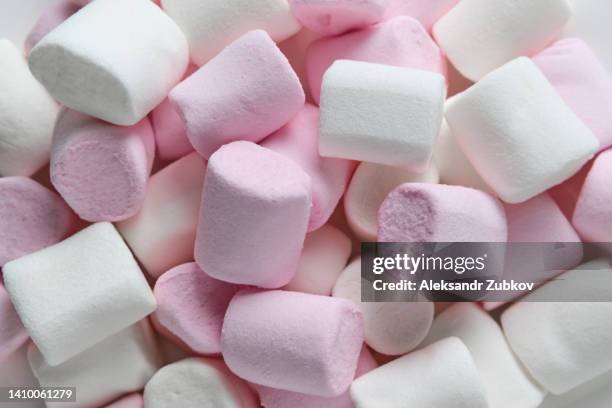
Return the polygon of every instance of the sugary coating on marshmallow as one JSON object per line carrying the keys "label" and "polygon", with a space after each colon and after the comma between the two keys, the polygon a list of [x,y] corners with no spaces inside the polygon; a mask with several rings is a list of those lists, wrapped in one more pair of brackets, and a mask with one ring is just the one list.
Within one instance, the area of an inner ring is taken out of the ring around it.
{"label": "sugary coating on marshmallow", "polygon": [[212,60],[174,88],[168,97],[184,121],[188,138],[199,153],[208,158],[221,146],[232,141],[243,140],[258,142],[287,123],[304,106],[305,96],[298,78],[286,58],[274,43],[267,33],[261,30],[255,30],[244,35],[229,45]]}
{"label": "sugary coating on marshmallow", "polygon": [[42,13],[34,26],[29,33],[24,44],[25,53],[28,54],[30,51],[42,38],[68,18],[78,11],[82,7],[71,0],[63,0],[59,2],[49,5]]}
{"label": "sugary coating on marshmallow", "polygon": [[99,223],[88,227],[59,243],[10,262],[2,267],[5,284],[17,312],[28,332],[50,366],[58,365],[122,329],[145,317],[155,309],[155,298],[134,258],[116,230],[110,223]]}
{"label": "sugary coating on marshmallow", "polygon": [[354,163],[348,160],[320,156],[318,151],[319,141],[319,108],[307,103],[294,117],[290,122],[264,140],[261,145],[294,160],[311,177],[312,187],[312,204],[308,230],[312,232],[327,222],[345,191],[355,167]]}
{"label": "sugary coating on marshmallow", "polygon": [[500,327],[488,314],[473,303],[457,303],[444,311],[436,317],[426,338],[420,347],[424,347],[447,337],[457,337],[466,345],[473,359],[486,391],[487,399],[491,408],[537,407],[542,401],[546,392],[533,382],[513,353],[508,344]]}
{"label": "sugary coating on marshmallow", "polygon": [[612,356],[608,350],[612,340],[612,303],[595,301],[591,302],[534,302],[529,300],[541,293],[554,291],[556,286],[570,281],[571,286],[566,289],[567,293],[575,294],[582,299],[589,297],[595,299],[602,293],[604,299],[609,298],[612,285],[612,267],[607,259],[598,259],[582,265],[579,269],[573,270],[560,275],[559,280],[549,282],[510,307],[501,316],[502,325],[507,339],[513,350],[532,376],[550,392],[554,394],[564,393],[612,369]]}
{"label": "sugary coating on marshmallow", "polygon": [[489,72],[520,56],[531,56],[541,50],[555,38],[571,15],[571,10],[566,0],[540,0],[536,2],[529,0],[501,1],[479,0],[462,0],[439,20],[433,27],[433,34],[435,39],[454,66],[466,77],[474,81],[478,80]]}
{"label": "sugary coating on marshmallow", "polygon": [[188,358],[165,366],[156,373],[145,386],[144,393],[145,407],[150,408],[232,408],[236,407],[247,408],[255,408],[259,406],[254,395],[245,382],[234,376],[220,360],[204,358]]}
{"label": "sugary coating on marshmallow", "polygon": [[306,232],[311,204],[311,179],[291,160],[277,153],[249,142],[234,142],[220,148],[209,160],[204,183],[201,208],[195,246],[195,260],[204,271],[216,279],[239,284],[245,284],[269,288],[278,288],[288,283],[295,274]]}
{"label": "sugary coating on marshmallow", "polygon": [[347,220],[352,231],[360,238],[365,241],[376,241],[378,226],[378,211],[383,201],[392,190],[404,183],[411,182],[438,183],[439,179],[436,165],[432,162],[426,172],[419,174],[398,167],[362,162],[357,168],[352,178],[344,197],[344,208]]}
{"label": "sugary coating on marshmallow", "polygon": [[53,131],[53,126],[56,119],[58,109],[55,102],[40,83],[33,77],[21,52],[9,41],[0,38],[0,176],[31,176],[48,161]]}
{"label": "sugary coating on marshmallow", "polygon": [[113,402],[104,408],[144,408],[144,402],[142,394],[138,393],[132,393]]}
{"label": "sugary coating on marshmallow", "polygon": [[430,31],[434,24],[436,22],[453,7],[454,7],[459,0],[429,0],[425,1],[419,0],[388,0],[385,15],[385,19],[389,19],[396,16],[409,16],[415,18],[425,27],[427,31]]}
{"label": "sugary coating on marshmallow", "polygon": [[117,223],[117,228],[149,275],[156,278],[173,267],[193,260],[194,247],[202,190],[206,167],[205,162],[197,153],[193,152],[169,165],[153,175],[148,182],[143,204],[138,213],[129,219]]}
{"label": "sugary coating on marshmallow", "polygon": [[406,355],[382,366],[355,380],[351,387],[351,396],[355,407],[397,408],[413,407],[485,408],[489,406],[486,397],[486,393],[475,364],[466,346],[457,337],[451,337],[432,344],[427,347]]}
{"label": "sugary coating on marshmallow", "polygon": [[236,285],[230,284],[211,278],[194,263],[187,263],[176,267],[163,274],[156,282],[154,292],[157,302],[157,308],[153,316],[156,327],[165,335],[199,354],[220,354],[220,344],[221,330],[225,313],[231,299],[238,290]]}
{"label": "sugary coating on marshmallow", "polygon": [[363,324],[361,314],[355,305],[343,299],[280,290],[259,292],[251,290],[245,290],[238,293],[231,301],[224,320],[221,343],[222,353],[229,368],[240,377],[257,384],[290,391],[328,397],[338,396],[348,388],[355,374],[358,359],[363,342]]}
{"label": "sugary coating on marshmallow", "polygon": [[292,13],[303,26],[315,32],[328,36],[337,35],[347,31],[366,27],[382,20],[385,13],[387,0],[362,0],[358,1],[348,0],[289,0],[290,8]]}
{"label": "sugary coating on marshmallow", "polygon": [[309,86],[313,99],[317,104],[320,100],[321,86],[324,74],[334,61],[342,59],[376,63],[429,71],[446,75],[446,63],[440,50],[419,22],[409,17],[397,17],[368,28],[348,33],[341,36],[321,39],[311,44],[307,51],[306,60],[306,72]]}
{"label": "sugary coating on marshmallow", "polygon": [[357,258],[346,267],[336,282],[332,292],[334,297],[348,299],[357,305],[363,314],[365,338],[366,343],[374,350],[387,355],[402,355],[416,348],[426,335],[430,328],[434,315],[434,303],[425,301],[417,302],[361,302],[362,281],[361,276],[361,259]]}
{"label": "sugary coating on marshmallow", "polygon": [[29,337],[19,318],[13,306],[8,293],[1,282],[0,285],[0,364],[24,344]]}
{"label": "sugary coating on marshmallow", "polygon": [[401,67],[346,60],[335,61],[326,72],[322,84],[319,151],[322,156],[344,158],[400,166],[418,172],[424,172],[429,165],[435,141],[441,125],[445,88],[444,77],[440,74]]}
{"label": "sugary coating on marshmallow", "polygon": [[62,197],[80,218],[91,222],[124,220],[136,214],[144,201],[147,183],[152,167],[155,149],[153,132],[148,117],[130,127],[114,125],[69,109],[64,109],[60,112],[55,128],[51,152],[50,173],[52,183]]}
{"label": "sugary coating on marshmallow", "polygon": [[488,185],[495,190],[501,199],[509,203],[523,202],[572,176],[588,161],[599,148],[599,142],[593,134],[565,103],[531,60],[521,56],[490,73],[470,88],[452,98],[446,105],[445,116],[453,135],[472,164]]}
{"label": "sugary coating on marshmallow", "polygon": [[612,145],[612,121],[610,115],[609,108],[612,104],[612,74],[606,70],[585,42],[577,38],[561,39],[531,58],[564,101],[589,128],[598,139],[600,143],[600,149],[604,149]]}
{"label": "sugary coating on marshmallow", "polygon": [[64,238],[70,231],[74,222],[74,215],[62,199],[55,193],[49,190],[33,180],[25,177],[1,177],[0,182],[0,267],[10,261],[58,242]]}
{"label": "sugary coating on marshmallow", "polygon": [[208,0],[204,2],[200,0],[161,0],[162,7],[181,28],[186,36],[189,44],[191,58],[197,65],[204,65],[224,48],[247,32],[254,30],[265,30],[274,41],[280,41],[291,36],[299,31],[301,26],[291,14],[287,0]]}
{"label": "sugary coating on marshmallow", "polygon": [[495,199],[484,192],[466,187],[421,183],[404,183],[391,192],[380,207],[378,218],[379,225],[378,241],[385,242],[505,242],[507,238],[506,219],[502,205]]}
{"label": "sugary coating on marshmallow", "polygon": [[50,366],[45,360],[40,352],[33,345],[28,352],[28,357],[34,373],[42,387],[66,387],[66,383],[76,388],[76,402],[53,403],[52,406],[82,408],[98,406],[111,402],[122,395],[140,390],[153,375],[161,365],[161,360],[156,343],[154,333],[147,321],[143,320],[117,333],[57,366]]}
{"label": "sugary coating on marshmallow", "polygon": [[148,0],[98,0],[88,5],[61,24],[42,39],[30,52],[29,63],[32,73],[60,103],[68,107],[118,125],[133,125],[141,120],[164,99],[170,90],[181,78],[187,67],[189,57],[187,42],[179,27],[157,6]]}

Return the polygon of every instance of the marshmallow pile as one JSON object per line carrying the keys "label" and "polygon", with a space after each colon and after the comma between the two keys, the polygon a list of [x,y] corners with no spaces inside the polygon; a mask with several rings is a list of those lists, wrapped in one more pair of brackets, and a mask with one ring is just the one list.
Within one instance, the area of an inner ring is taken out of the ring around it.
{"label": "marshmallow pile", "polygon": [[[193,408],[511,408],[612,406],[609,388],[612,369],[612,303],[528,302],[537,292],[508,303],[362,302],[359,242],[612,242],[612,51],[610,47],[612,3],[598,0],[63,0],[43,11],[22,48],[2,38],[0,44],[0,386],[76,387],[76,402],[48,402],[50,407]],[[575,249],[562,254],[560,280],[590,268],[597,272],[598,285],[588,281],[579,288],[582,298],[612,296],[612,264],[604,257]],[[546,282],[535,291],[549,292]]]}

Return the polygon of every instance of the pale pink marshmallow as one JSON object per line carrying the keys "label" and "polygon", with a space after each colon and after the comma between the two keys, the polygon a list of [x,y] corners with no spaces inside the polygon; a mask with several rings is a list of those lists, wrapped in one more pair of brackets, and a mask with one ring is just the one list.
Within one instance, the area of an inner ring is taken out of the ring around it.
{"label": "pale pink marshmallow", "polygon": [[319,108],[307,103],[288,124],[264,140],[261,145],[277,152],[293,160],[310,176],[312,183],[312,204],[308,230],[312,231],[317,229],[327,222],[345,191],[356,164],[349,160],[335,158],[321,157],[319,153]]}
{"label": "pale pink marshmallow", "polygon": [[249,142],[235,142],[222,147],[210,158],[205,178],[195,248],[195,260],[204,271],[214,278],[233,283],[253,285],[268,288],[278,288],[288,283],[295,274],[306,232],[311,204],[311,179],[291,160],[277,153]]}
{"label": "pale pink marshmallow", "polygon": [[594,158],[585,164],[576,174],[562,183],[548,190],[548,192],[566,217],[571,220],[581,190],[585,180],[593,164]]}
{"label": "pale pink marshmallow", "polygon": [[[329,398],[310,395],[287,391],[261,386],[255,386],[258,392],[261,400],[261,404],[263,408],[319,408],[323,407],[328,408],[354,408],[348,391],[336,397]],[[358,378],[379,366],[368,349],[364,344],[361,351],[356,369],[355,378]]]}
{"label": "pale pink marshmallow", "polygon": [[[31,342],[27,342],[17,350],[6,357],[0,359],[0,386],[16,386],[20,387],[27,386],[37,387],[39,384],[32,371],[27,358],[27,352]],[[10,403],[3,403],[3,408],[32,408],[41,408],[44,404],[33,405],[26,405],[25,401]]]}
{"label": "pale pink marshmallow", "polygon": [[7,292],[2,283],[0,283],[0,364],[26,342],[28,335],[19,318],[15,310]]}
{"label": "pale pink marshmallow", "polygon": [[388,0],[362,0],[358,1],[350,0],[289,0],[291,12],[302,25],[315,32],[328,36],[337,35],[350,30],[366,27],[382,20],[385,13],[385,7]]}
{"label": "pale pink marshmallow", "polygon": [[323,296],[277,290],[260,292],[251,290],[243,290],[232,299],[223,324],[221,346],[224,358],[229,368],[237,375],[256,384],[296,392],[328,397],[338,396],[347,390],[355,374],[359,355],[363,342],[363,324],[360,310],[349,301]]}
{"label": "pale pink marshmallow", "polygon": [[144,401],[141,393],[133,393],[121,398],[106,406],[105,408],[144,408]]}
{"label": "pale pink marshmallow", "polygon": [[376,63],[410,68],[429,71],[446,75],[445,61],[440,50],[419,22],[409,17],[397,17],[369,28],[349,33],[338,37],[321,39],[311,44],[307,52],[306,65],[308,82],[313,99],[318,104],[320,100],[321,86],[324,73],[332,65],[334,61],[342,59]]}
{"label": "pale pink marshmallow", "polygon": [[576,38],[569,38],[560,40],[533,57],[534,62],[559,94],[564,101],[595,135],[600,143],[600,151],[612,145],[612,121],[610,117],[612,113],[612,76],[604,67],[589,47],[583,40]]}
{"label": "pale pink marshmallow", "polygon": [[144,200],[146,187],[153,161],[155,146],[153,131],[147,118],[132,126],[117,126],[68,109],[63,109],[56,124],[51,152],[51,179],[54,186],[71,208],[83,219],[91,222],[104,221],[117,221],[129,218],[139,210]]}
{"label": "pale pink marshmallow", "polygon": [[298,78],[286,58],[278,48],[267,33],[261,30],[255,30],[244,35],[229,45],[213,59],[173,89],[168,97],[185,122],[187,136],[197,151],[207,159],[223,144],[239,140],[258,142],[285,124],[303,107],[305,96]]}
{"label": "pale pink marshmallow", "polygon": [[30,178],[22,177],[2,177],[0,181],[0,267],[10,261],[61,241],[70,231],[74,224],[75,219],[74,215],[64,201],[55,193],[49,190]]}
{"label": "pale pink marshmallow", "polygon": [[223,318],[230,301],[239,288],[235,285],[230,284],[211,278],[194,263],[188,263],[176,267],[163,274],[157,281],[154,288],[154,294],[157,301],[157,308],[153,316],[155,325],[161,333],[187,347],[199,354],[215,354],[220,353],[220,341]]}
{"label": "pale pink marshmallow", "polygon": [[386,9],[385,18],[389,19],[396,16],[405,15],[416,18],[429,32],[437,20],[458,3],[459,0],[429,0],[425,1],[419,0],[388,0]]}
{"label": "pale pink marshmallow", "polygon": [[36,23],[27,36],[24,46],[26,54],[47,34],[80,9],[82,5],[76,4],[76,0],[65,0],[52,4],[43,11]]}

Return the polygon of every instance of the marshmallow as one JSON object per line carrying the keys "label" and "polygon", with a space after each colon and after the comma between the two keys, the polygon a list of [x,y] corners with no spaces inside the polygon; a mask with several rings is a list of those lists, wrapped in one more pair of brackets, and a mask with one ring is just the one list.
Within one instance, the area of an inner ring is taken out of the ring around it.
{"label": "marshmallow", "polygon": [[432,26],[460,0],[429,0],[424,2],[420,0],[388,0],[385,15],[385,19],[389,19],[396,16],[405,15],[410,16],[416,19],[429,31],[431,31]]}
{"label": "marshmallow", "polygon": [[609,352],[609,347],[612,342],[612,303],[604,302],[573,302],[567,301],[549,302],[545,301],[535,302],[529,300],[541,294],[552,293],[559,284],[570,282],[566,291],[581,298],[596,298],[601,295],[606,299],[610,298],[612,283],[612,268],[608,260],[595,260],[583,265],[578,269],[560,275],[560,280],[547,283],[507,309],[501,316],[502,327],[513,350],[535,379],[553,394],[563,393],[592,379],[612,369],[612,356]]}
{"label": "marshmallow", "polygon": [[122,395],[140,390],[159,367],[161,362],[156,345],[154,334],[148,322],[144,320],[123,330],[57,366],[50,366],[35,347],[30,348],[28,355],[33,372],[43,387],[64,387],[69,386],[76,387],[76,402],[54,403],[50,406],[56,407],[75,408],[100,406],[112,401]]}
{"label": "marshmallow", "polygon": [[457,337],[466,345],[473,359],[486,391],[489,408],[537,407],[543,399],[545,392],[530,379],[512,352],[498,324],[485,312],[473,303],[457,303],[444,311],[436,317],[429,333],[420,347],[424,347],[447,337]]}
{"label": "marshmallow", "polygon": [[287,291],[271,291],[259,292],[247,290],[238,293],[231,301],[224,320],[221,343],[224,358],[229,368],[240,377],[256,384],[302,393],[328,397],[340,395],[348,388],[355,374],[358,358],[363,341],[363,325],[360,311],[351,303],[346,300]]}
{"label": "marshmallow", "polygon": [[581,190],[585,180],[592,167],[594,160],[593,159],[588,162],[573,176],[562,183],[548,190],[548,192],[566,217],[571,220]]}
{"label": "marshmallow", "polygon": [[451,99],[446,107],[446,119],[452,132],[464,152],[486,183],[494,189],[501,199],[509,203],[523,202],[572,176],[592,157],[599,147],[598,141],[589,129],[582,123],[565,103],[531,60],[521,57],[510,62],[487,75],[472,87]]}
{"label": "marshmallow", "polygon": [[86,6],[48,34],[31,50],[29,58],[30,69],[34,75],[58,101],[70,108],[118,125],[132,125],[140,121],[165,98],[170,89],[180,80],[188,64],[188,48],[184,35],[171,19],[149,0],[98,0]]}
{"label": "marshmallow", "polygon": [[188,263],[176,267],[163,274],[156,282],[154,292],[158,306],[153,316],[157,328],[165,335],[199,354],[215,354],[220,353],[220,344],[221,330],[225,313],[231,299],[238,290],[237,286],[216,280],[208,276],[194,263]]}
{"label": "marshmallow", "polygon": [[32,75],[20,51],[8,40],[0,39],[0,70],[2,74],[0,78],[0,176],[31,176],[48,161],[52,137],[52,131],[58,108],[54,101]]}
{"label": "marshmallow", "polygon": [[405,183],[391,192],[380,207],[378,220],[379,224],[378,241],[385,242],[505,242],[507,238],[506,219],[503,208],[497,200],[483,192],[465,187],[420,183]]}
{"label": "marshmallow", "polygon": [[[27,356],[27,352],[29,347],[29,343],[25,343],[18,349],[9,355],[4,357],[0,357],[0,386],[36,387],[39,385],[30,367]],[[26,401],[20,401],[12,404],[3,401],[3,407],[29,408],[29,405],[24,405]],[[45,404],[33,404],[30,406],[39,408]]]}
{"label": "marshmallow", "polygon": [[610,173],[612,170],[612,148],[602,153],[596,158],[592,167],[587,176],[580,192],[572,218],[572,223],[581,236],[587,241],[602,242],[608,242],[612,240],[612,213],[609,204],[612,199],[612,186],[610,186]]}
{"label": "marshmallow", "polygon": [[366,27],[383,19],[387,0],[363,0],[359,1],[345,0],[289,0],[290,9],[293,14],[303,26],[317,33],[329,36],[337,35],[347,31]]}
{"label": "marshmallow", "polygon": [[174,88],[170,94],[170,100],[184,121],[188,138],[199,153],[208,159],[221,145],[234,141],[243,140],[258,142],[288,122],[304,106],[305,96],[298,78],[285,57],[265,31],[257,30],[248,33],[232,43],[212,60]]}
{"label": "marshmallow", "polygon": [[439,178],[436,166],[432,162],[425,173],[419,174],[396,167],[381,165],[372,163],[362,162],[357,168],[352,178],[344,198],[344,207],[349,225],[358,237],[366,241],[376,241],[378,226],[377,214],[382,203],[389,193],[398,186],[404,183],[411,182],[438,183]]}
{"label": "marshmallow", "polygon": [[139,393],[134,393],[127,396],[123,397],[116,401],[104,407],[106,408],[144,408],[144,401],[142,395]]}
{"label": "marshmallow", "polygon": [[18,350],[20,346],[24,344],[28,339],[28,335],[23,326],[14,308],[7,292],[1,282],[0,285],[0,363]]}
{"label": "marshmallow", "polygon": [[557,395],[549,394],[538,408],[574,408],[578,406],[582,408],[605,408],[612,405],[612,388],[609,386],[612,381],[612,371],[600,376],[595,379],[590,381],[563,394]]}
{"label": "marshmallow", "polygon": [[65,0],[52,4],[45,9],[43,11],[36,23],[27,36],[24,46],[26,54],[46,35],[79,10],[81,6],[70,0]]}
{"label": "marshmallow", "polygon": [[307,103],[288,124],[264,140],[261,145],[292,159],[310,176],[312,183],[312,204],[308,230],[312,231],[320,227],[327,222],[345,191],[354,168],[354,164],[347,160],[321,157],[318,152],[319,140],[319,112],[318,108]]}
{"label": "marshmallow", "polygon": [[442,340],[427,347],[409,354],[384,365],[359,378],[352,384],[350,393],[355,407],[364,408],[441,407],[466,408],[484,408],[488,407],[484,388],[473,360],[466,346],[455,337]]}
{"label": "marshmallow", "polygon": [[346,265],[351,254],[352,246],[350,238],[337,228],[330,225],[326,225],[306,236],[295,276],[283,289],[302,292],[325,296],[329,296],[338,277]]}
{"label": "marshmallow", "polygon": [[172,408],[176,407],[187,408],[255,408],[259,406],[253,393],[246,384],[230,372],[221,360],[198,358],[187,358],[163,367],[155,374],[145,386],[144,395],[144,400],[146,408]]}
{"label": "marshmallow", "polygon": [[210,159],[205,177],[198,229],[196,234],[195,257],[197,264],[212,277],[228,282],[253,285],[268,288],[276,288],[287,284],[295,274],[306,232],[311,204],[311,179],[292,161],[272,151],[249,142],[234,142],[219,149]]}
{"label": "marshmallow", "polygon": [[153,175],[149,181],[142,207],[136,215],[117,224],[118,230],[151,277],[156,278],[169,269],[183,263],[192,261],[202,188],[205,172],[205,161],[195,152],[176,161]]}
{"label": "marshmallow", "polygon": [[430,328],[434,314],[434,306],[432,302],[423,301],[419,302],[361,302],[362,281],[361,276],[361,259],[357,258],[349,264],[339,277],[333,289],[333,297],[348,299],[355,303],[362,311],[364,323],[365,341],[374,350],[387,355],[401,355],[413,350],[423,340]]}
{"label": "marshmallow", "polygon": [[322,85],[319,150],[322,156],[352,159],[399,166],[418,172],[424,172],[428,167],[436,137],[440,129],[445,91],[444,77],[439,74],[400,67],[345,60],[334,63],[326,72]]}
{"label": "marshmallow", "polygon": [[82,219],[92,222],[105,221],[119,221],[130,217],[139,211],[145,197],[146,186],[152,166],[154,154],[154,136],[148,118],[130,127],[116,126],[65,108],[59,115],[55,128],[51,153],[50,174],[53,185],[68,204]]}
{"label": "marshmallow", "polygon": [[535,2],[528,0],[504,1],[500,2],[485,0],[462,0],[437,22],[433,28],[433,34],[435,39],[454,66],[466,77],[474,81],[479,79],[489,72],[517,57],[533,55],[550,43],[560,31],[571,15],[571,10],[566,0],[542,0]]}
{"label": "marshmallow", "polygon": [[148,315],[155,309],[155,299],[144,277],[129,250],[113,226],[108,223],[99,223],[88,227],[57,244],[7,263],[3,268],[5,284],[17,312],[28,332],[49,364],[53,366],[60,364],[104,339]]}
{"label": "marshmallow", "polygon": [[191,57],[196,64],[203,65],[216,55],[224,48],[247,32],[258,29],[266,31],[274,41],[280,41],[291,36],[299,31],[301,27],[290,12],[287,0],[208,0],[204,2],[197,0],[161,0],[162,7],[168,14],[181,28],[185,34],[189,44]]}
{"label": "marshmallow", "polygon": [[600,142],[600,149],[604,149],[612,145],[612,123],[610,116],[609,108],[612,104],[612,73],[608,73],[591,50],[582,40],[574,38],[560,40],[533,57],[534,62],[566,103],[594,134]]}
{"label": "marshmallow", "polygon": [[68,207],[59,196],[31,179],[23,177],[2,177],[0,181],[0,267],[10,261],[58,242],[68,234],[73,226],[74,216]]}
{"label": "marshmallow", "polygon": [[287,58],[300,81],[304,89],[307,101],[310,102],[313,100],[308,83],[306,72],[306,53],[309,46],[315,41],[321,37],[321,35],[306,29],[301,29],[298,33],[278,44],[279,48]]}
{"label": "marshmallow", "polygon": [[337,37],[320,39],[309,46],[306,57],[306,68],[309,87],[314,100],[319,104],[320,98],[321,86],[324,74],[334,61],[342,59],[376,63],[416,69],[438,73],[445,75],[446,69],[444,58],[438,47],[423,28],[418,21],[408,17],[398,17],[369,28],[348,33]]}

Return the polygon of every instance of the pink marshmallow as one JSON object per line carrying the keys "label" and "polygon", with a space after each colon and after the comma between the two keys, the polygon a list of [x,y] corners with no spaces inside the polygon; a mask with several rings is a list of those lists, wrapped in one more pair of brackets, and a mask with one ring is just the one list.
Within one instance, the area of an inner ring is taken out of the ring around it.
{"label": "pink marshmallow", "polygon": [[26,38],[24,46],[26,54],[29,54],[30,50],[47,34],[79,10],[81,6],[70,0],[64,0],[58,3],[55,3],[49,6],[44,10]]}
{"label": "pink marshmallow", "polygon": [[187,347],[199,354],[215,354],[220,353],[220,344],[221,330],[225,313],[231,299],[238,290],[237,286],[216,280],[207,275],[194,263],[188,263],[176,267],[163,274],[155,283],[154,294],[157,301],[157,308],[153,316],[156,328],[160,329],[161,333]]}
{"label": "pink marshmallow", "polygon": [[429,0],[425,1],[421,0],[388,0],[388,4],[386,9],[385,18],[389,18],[406,15],[417,19],[429,32],[435,23],[447,12],[459,2],[459,0]]}
{"label": "pink marshmallow", "polygon": [[129,218],[139,210],[144,200],[146,186],[152,166],[155,148],[153,132],[147,117],[133,126],[116,126],[65,108],[60,114],[56,124],[51,152],[51,179],[54,186],[71,208],[83,219],[91,222],[106,221],[118,221]]}
{"label": "pink marshmallow", "polygon": [[287,291],[267,291],[261,292],[246,290],[238,293],[232,300],[224,320],[221,343],[223,355],[228,366],[236,375],[256,384],[301,393],[327,397],[338,396],[347,390],[355,374],[359,355],[363,342],[363,324],[361,314],[356,306],[347,300]]}
{"label": "pink marshmallow", "polygon": [[319,154],[319,109],[313,105],[307,103],[301,111],[285,126],[263,141],[261,145],[277,152],[295,161],[311,177],[312,185],[312,204],[309,222],[308,231],[312,231],[317,229],[327,222],[345,191],[355,166],[354,162],[342,159],[322,157]]}
{"label": "pink marshmallow", "polygon": [[1,282],[0,284],[0,365],[10,355],[17,351],[28,339],[28,335],[17,314],[14,308],[7,292]]}
{"label": "pink marshmallow", "polygon": [[288,122],[302,107],[305,101],[304,93],[298,78],[288,61],[265,31],[255,30],[244,35],[229,45],[213,59],[173,89],[170,94],[170,100],[184,121],[188,138],[197,151],[206,158],[210,157],[221,145],[234,141],[243,140],[258,142]]}
{"label": "pink marshmallow", "polygon": [[589,160],[580,170],[580,171],[573,176],[562,183],[548,190],[548,192],[566,217],[571,220],[579,195],[585,180],[593,164],[594,160]]}
{"label": "pink marshmallow", "polygon": [[422,183],[404,183],[389,194],[379,209],[378,218],[379,225],[378,240],[382,242],[505,242],[507,238],[506,219],[502,205],[496,199],[481,191],[465,187]]}
{"label": "pink marshmallow", "polygon": [[306,52],[311,43],[322,37],[321,35],[306,29],[302,29],[298,33],[282,42],[278,44],[279,48],[288,59],[292,67],[298,76],[306,95],[306,101],[311,102],[312,100],[307,82],[306,73]]}
{"label": "pink marshmallow", "polygon": [[75,217],[69,208],[59,196],[31,179],[23,177],[5,177],[0,179],[0,268],[8,262],[61,241],[70,231],[75,221]]}
{"label": "pink marshmallow", "polygon": [[106,406],[105,408],[144,408],[144,401],[141,393],[133,393],[121,398],[114,402]]}
{"label": "pink marshmallow", "polygon": [[321,34],[330,36],[340,34],[347,31],[355,29],[363,28],[382,20],[385,12],[386,0],[362,0],[358,1],[350,0],[289,0],[290,10],[299,22],[307,28],[313,31]]}
{"label": "pink marshmallow", "polygon": [[565,102],[595,135],[600,143],[600,151],[612,145],[612,122],[611,118],[612,94],[612,78],[593,52],[585,42],[577,38],[561,39],[532,58],[535,63]]}
{"label": "pink marshmallow", "polygon": [[397,17],[369,28],[349,33],[338,37],[321,39],[311,44],[307,52],[306,63],[307,78],[311,93],[315,103],[319,104],[322,79],[324,74],[334,61],[341,59],[375,63],[425,70],[446,75],[446,65],[441,51],[418,21],[408,17]]}
{"label": "pink marshmallow", "polygon": [[270,150],[249,142],[234,142],[219,149],[209,160],[203,190],[199,224],[196,235],[195,258],[198,265],[212,277],[228,282],[253,285],[268,288],[276,288],[287,284],[295,274],[307,228],[311,203],[311,179],[292,161]]}

